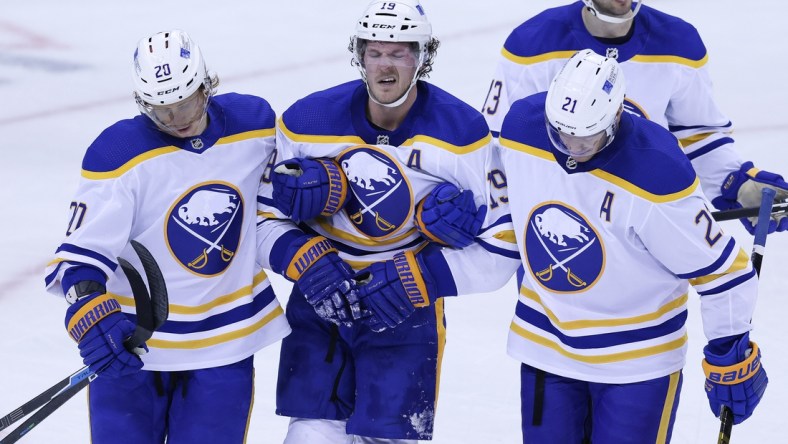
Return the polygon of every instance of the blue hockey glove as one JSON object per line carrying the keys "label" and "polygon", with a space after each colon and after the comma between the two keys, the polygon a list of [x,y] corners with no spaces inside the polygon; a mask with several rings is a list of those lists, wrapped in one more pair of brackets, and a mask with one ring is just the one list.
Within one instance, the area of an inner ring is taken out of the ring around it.
{"label": "blue hockey glove", "polygon": [[397,253],[392,260],[375,263],[356,274],[356,280],[358,284],[358,296],[361,304],[362,322],[374,331],[378,332],[399,325],[414,312],[416,308],[428,306],[434,300],[437,293],[436,285],[430,273],[413,252],[408,251]]}
{"label": "blue hockey glove", "polygon": [[469,246],[473,242],[481,227],[487,211],[486,205],[476,207],[472,192],[468,190],[461,190],[452,183],[445,182],[438,185],[425,197],[421,200],[416,209],[415,220],[417,228],[423,236],[432,241],[455,248],[463,248]]}
{"label": "blue hockey glove", "polygon": [[[788,184],[784,181],[782,176],[755,168],[752,162],[745,162],[738,171],[729,174],[721,186],[722,195],[714,199],[712,203],[720,210],[736,209],[744,207],[759,207],[761,202],[761,190],[765,187],[776,189],[775,202],[782,202],[788,200]],[[769,233],[788,230],[788,219],[785,212],[777,215],[773,215],[769,223]],[[754,234],[754,227],[757,217],[741,219],[742,223],[750,233]]]}
{"label": "blue hockey glove", "polygon": [[293,280],[320,317],[335,324],[351,326],[353,319],[360,317],[360,309],[358,296],[355,290],[354,272],[348,264],[340,258],[335,247],[324,237],[317,236],[308,240],[295,254],[286,271],[286,276]]}
{"label": "blue hockey glove", "polygon": [[[136,326],[121,311],[120,303],[115,298],[103,293],[96,292],[81,298],[67,309],[65,323],[67,330],[72,338],[77,342],[83,362],[94,372],[104,377],[120,377],[132,374],[140,370],[143,364],[138,355],[127,350],[124,345],[124,340],[133,335]],[[144,351],[148,349],[143,345]]]}
{"label": "blue hockey glove", "polygon": [[287,216],[296,221],[303,221],[312,219],[318,216],[330,216],[340,211],[347,201],[349,196],[347,179],[337,163],[330,159],[310,159],[303,158],[286,160],[277,164],[270,175],[273,188],[272,196],[275,207]]}
{"label": "blue hockey glove", "polygon": [[749,340],[749,332],[739,337],[731,337],[712,340],[704,349],[705,358],[702,363],[706,378],[705,387],[711,410],[718,417],[724,404],[732,410],[734,417],[734,424],[738,424],[749,418],[760,401],[766,388],[768,381],[767,375],[761,364],[761,354],[757,345]]}

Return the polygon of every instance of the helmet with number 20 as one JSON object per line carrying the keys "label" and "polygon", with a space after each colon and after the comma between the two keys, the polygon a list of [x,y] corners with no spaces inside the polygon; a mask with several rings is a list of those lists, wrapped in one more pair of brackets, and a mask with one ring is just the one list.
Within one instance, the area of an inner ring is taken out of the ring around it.
{"label": "helmet with number 20", "polygon": [[[154,34],[139,41],[134,53],[133,66],[134,97],[141,112],[149,117],[165,132],[173,132],[168,123],[160,117],[168,112],[185,112],[198,118],[204,118],[210,100],[218,83],[218,78],[208,72],[201,50],[185,31],[172,30]],[[204,100],[200,100],[194,95],[203,87]],[[181,102],[185,111],[180,111],[178,106]],[[193,109],[196,105],[201,109]]]}

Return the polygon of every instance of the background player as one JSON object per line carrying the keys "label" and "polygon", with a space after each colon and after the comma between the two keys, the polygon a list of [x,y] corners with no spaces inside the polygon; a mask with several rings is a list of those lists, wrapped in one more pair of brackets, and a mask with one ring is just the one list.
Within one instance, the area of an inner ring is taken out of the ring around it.
{"label": "background player", "polygon": [[[581,48],[589,48],[600,54],[618,60],[629,81],[625,111],[645,117],[670,130],[680,141],[700,180],[703,191],[718,209],[759,206],[762,186],[777,188],[776,201],[788,199],[788,185],[781,176],[754,168],[752,162],[744,162],[735,150],[731,122],[718,108],[713,98],[712,84],[707,67],[709,56],[697,30],[687,22],[644,5],[642,0],[583,0],[564,6],[546,10],[518,26],[506,40],[482,111],[494,136],[498,136],[504,117],[514,101],[538,92],[546,91],[552,79],[568,57]],[[769,232],[788,230],[788,219],[783,214],[773,217]],[[748,231],[753,232],[753,219],[741,219]]]}

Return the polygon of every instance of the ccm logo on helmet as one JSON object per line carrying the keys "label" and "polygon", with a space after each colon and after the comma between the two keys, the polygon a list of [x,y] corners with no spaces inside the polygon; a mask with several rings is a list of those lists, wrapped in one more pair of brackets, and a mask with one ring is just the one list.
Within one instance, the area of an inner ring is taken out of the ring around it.
{"label": "ccm logo on helmet", "polygon": [[180,86],[177,87],[163,91],[158,92],[157,95],[160,95],[158,96],[169,94],[180,89]]}
{"label": "ccm logo on helmet", "polygon": [[372,27],[373,28],[392,29],[396,27],[395,25],[387,24],[373,24]]}

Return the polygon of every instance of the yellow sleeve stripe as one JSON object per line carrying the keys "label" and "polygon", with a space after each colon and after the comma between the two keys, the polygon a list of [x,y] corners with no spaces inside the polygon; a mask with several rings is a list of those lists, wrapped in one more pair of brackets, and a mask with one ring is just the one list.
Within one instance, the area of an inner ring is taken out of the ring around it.
{"label": "yellow sleeve stripe", "polygon": [[356,145],[359,144],[365,144],[363,139],[355,135],[347,135],[343,136],[335,135],[305,135],[294,133],[287,128],[281,116],[278,121],[279,123],[279,129],[290,139],[296,142],[311,143],[348,143]]}
{"label": "yellow sleeve stripe", "polygon": [[708,54],[705,54],[703,58],[699,60],[695,60],[687,58],[671,55],[636,55],[630,60],[634,62],[649,63],[671,63],[683,65],[694,68],[699,68],[705,65],[708,61]]}
{"label": "yellow sleeve stripe", "polygon": [[681,338],[662,344],[635,350],[608,354],[592,355],[582,355],[565,350],[562,345],[528,331],[513,322],[509,328],[518,335],[528,340],[553,350],[566,357],[580,362],[594,364],[603,364],[623,361],[647,357],[671,351],[682,347],[687,341],[688,335],[685,333]]}
{"label": "yellow sleeve stripe", "polygon": [[509,139],[501,137],[499,138],[499,142],[501,145],[514,150],[522,152],[547,160],[555,162],[556,160],[553,154],[547,151],[525,144]]}
{"label": "yellow sleeve stripe", "polygon": [[575,50],[550,52],[533,56],[517,56],[508,51],[505,47],[501,51],[501,55],[505,58],[515,63],[525,65],[529,65],[556,59],[568,59],[578,51]]}
{"label": "yellow sleeve stripe", "polygon": [[552,324],[563,330],[571,330],[587,328],[604,327],[614,327],[644,323],[658,319],[667,313],[674,310],[685,306],[688,300],[688,294],[685,294],[678,298],[660,307],[654,312],[641,315],[623,318],[587,320],[561,321],[553,312],[542,303],[541,299],[537,293],[522,286],[520,292],[523,296],[535,302],[541,306]]}
{"label": "yellow sleeve stripe", "polygon": [[416,142],[423,142],[456,154],[467,154],[477,150],[485,146],[491,142],[492,138],[491,134],[489,132],[485,137],[473,143],[467,145],[461,146],[451,144],[436,138],[424,135],[417,135],[403,142],[401,146],[405,147],[413,145]]}
{"label": "yellow sleeve stripe", "polygon": [[[116,178],[121,176],[136,166],[143,162],[159,156],[175,152],[181,149],[174,146],[165,146],[148,151],[133,158],[114,170],[103,172],[96,172],[83,169],[81,174],[84,178],[92,180],[100,180]],[[244,132],[221,138],[216,143],[216,145],[227,144],[241,141],[253,138],[269,137],[275,135],[275,129],[271,128],[268,129],[256,130]]]}
{"label": "yellow sleeve stripe", "polygon": [[[619,177],[602,170],[597,169],[589,172],[599,178],[612,183],[640,197],[655,203],[662,203],[675,201],[691,195],[700,184],[699,179],[696,177],[691,185],[683,190],[677,192],[664,195],[660,195],[649,192]],[[532,146],[501,137],[498,141],[502,146],[534,156],[545,160],[556,161],[552,153]]]}
{"label": "yellow sleeve stripe", "polygon": [[68,259],[58,258],[53,259],[53,260],[46,264],[46,268],[48,268],[55,265],[65,261]]}
{"label": "yellow sleeve stripe", "polygon": [[83,169],[81,174],[83,178],[91,180],[101,180],[119,177],[121,176],[139,164],[147,160],[163,155],[175,152],[179,150],[179,148],[172,146],[166,146],[148,151],[135,157],[128,161],[118,168],[114,170],[105,172],[97,172],[85,170]]}
{"label": "yellow sleeve stripe", "polygon": [[716,274],[704,276],[698,278],[690,279],[689,283],[694,286],[704,285],[724,276],[746,269],[750,264],[750,258],[744,250],[740,248],[737,256],[732,265],[727,270],[720,274]]}
{"label": "yellow sleeve stripe", "polygon": [[261,138],[275,136],[275,128],[268,128],[266,129],[254,130],[240,133],[233,135],[224,137],[219,139],[215,145],[232,143],[250,139],[255,138]]}
{"label": "yellow sleeve stripe", "polygon": [[506,230],[495,233],[492,237],[507,243],[516,244],[516,235],[514,230]]}
{"label": "yellow sleeve stripe", "polygon": [[680,145],[683,149],[691,145],[699,142],[706,139],[716,133],[699,133],[679,140]]}
{"label": "yellow sleeve stripe", "polygon": [[[460,146],[448,143],[439,139],[424,135],[418,135],[406,140],[401,146],[410,146],[417,142],[423,142],[456,154],[466,154],[477,150],[485,146],[491,142],[492,136],[488,133],[485,137],[471,144]],[[355,145],[362,144],[366,144],[364,140],[357,136],[353,135],[340,136],[338,135],[306,135],[294,133],[286,127],[284,122],[280,117],[279,122],[280,130],[290,139],[296,142],[309,143],[350,143]]]}
{"label": "yellow sleeve stripe", "polygon": [[[221,296],[206,304],[195,306],[191,306],[172,304],[168,305],[170,313],[186,315],[192,315],[205,313],[219,306],[231,303],[243,297],[251,295],[254,288],[267,279],[266,271],[261,270],[253,279],[253,284],[248,286],[243,287],[231,293]],[[118,299],[122,306],[135,307],[134,298],[117,295],[113,295]]]}
{"label": "yellow sleeve stripe", "polygon": [[196,349],[209,347],[251,335],[277,317],[284,314],[283,309],[278,305],[272,312],[265,316],[255,323],[244,328],[212,337],[203,339],[182,341],[176,341],[157,339],[150,339],[145,343],[150,347],[165,349]]}
{"label": "yellow sleeve stripe", "polygon": [[692,194],[700,184],[699,179],[696,177],[690,186],[678,192],[662,195],[655,194],[645,190],[619,177],[602,170],[597,169],[590,172],[594,176],[614,184],[646,200],[657,203],[664,203],[679,200]]}
{"label": "yellow sleeve stripe", "polygon": [[[518,56],[511,53],[506,48],[502,48],[501,55],[505,58],[515,63],[523,65],[531,65],[552,60],[561,59],[569,59],[577,50],[549,52],[532,56]],[[671,63],[678,64],[694,68],[699,68],[705,65],[708,61],[708,54],[705,54],[703,58],[699,60],[695,60],[683,57],[672,55],[637,55],[629,59],[634,62],[647,63]]]}

